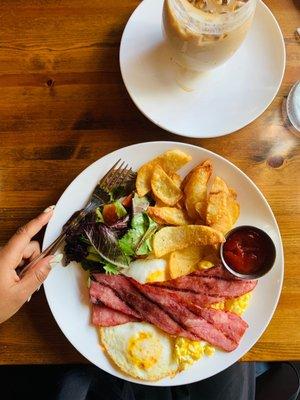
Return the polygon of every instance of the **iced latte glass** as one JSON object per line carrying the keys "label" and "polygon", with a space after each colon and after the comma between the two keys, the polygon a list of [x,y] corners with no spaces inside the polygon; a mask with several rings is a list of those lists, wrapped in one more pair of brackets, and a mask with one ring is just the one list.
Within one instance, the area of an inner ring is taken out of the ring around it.
{"label": "iced latte glass", "polygon": [[180,66],[192,71],[203,72],[208,71],[222,64],[234,54],[244,40],[252,22],[257,0],[164,0],[163,23],[164,32],[173,56],[173,60]]}

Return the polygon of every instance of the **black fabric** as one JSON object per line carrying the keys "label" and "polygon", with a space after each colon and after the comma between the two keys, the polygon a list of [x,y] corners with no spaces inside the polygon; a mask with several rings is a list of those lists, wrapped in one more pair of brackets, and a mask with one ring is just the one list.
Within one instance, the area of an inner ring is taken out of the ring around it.
{"label": "black fabric", "polygon": [[257,379],[257,383],[256,400],[263,400],[267,399],[278,400],[296,400],[300,398],[299,394],[300,390],[300,379],[299,375],[300,367],[300,363],[283,362],[281,363],[272,363],[272,368],[264,374]]}
{"label": "black fabric", "polygon": [[[153,387],[131,384],[120,379],[115,378],[88,364],[75,366],[65,365],[52,365],[0,366],[0,382],[1,388],[0,399],[7,400],[71,400],[111,400],[195,400],[210,399],[214,400],[247,399],[254,399],[255,383],[253,384],[257,363],[240,363],[233,366],[209,379],[190,385],[168,388]],[[299,384],[300,363],[270,363],[270,369],[256,379],[256,389],[255,400],[265,399],[280,400],[297,400],[296,394]]]}
{"label": "black fabric", "polygon": [[129,383],[113,377],[97,369],[89,370],[88,372],[76,369],[69,371],[63,378],[58,385],[57,390],[52,400],[145,400],[235,400],[255,400],[255,363],[237,363],[220,373],[208,379],[189,385],[185,385],[177,387],[154,387]]}

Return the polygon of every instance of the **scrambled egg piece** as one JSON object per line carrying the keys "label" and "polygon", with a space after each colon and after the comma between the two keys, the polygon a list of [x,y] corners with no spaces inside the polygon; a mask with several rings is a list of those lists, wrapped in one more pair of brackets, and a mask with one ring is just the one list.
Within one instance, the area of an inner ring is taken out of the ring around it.
{"label": "scrambled egg piece", "polygon": [[253,293],[249,292],[237,298],[233,299],[226,300],[224,306],[224,310],[232,312],[238,315],[242,315],[248,307],[252,294]]}
{"label": "scrambled egg piece", "polygon": [[175,355],[180,371],[184,370],[196,361],[200,360],[205,355],[210,356],[214,354],[215,349],[211,346],[205,342],[201,341],[194,341],[184,338],[178,337],[175,342]]}
{"label": "scrambled egg piece", "polygon": [[225,305],[225,301],[223,301],[221,302],[212,304],[210,307],[211,308],[218,310],[224,310]]}
{"label": "scrambled egg piece", "polygon": [[[203,341],[192,341],[188,339],[182,338],[177,338],[175,342],[175,356],[178,364],[181,371],[185,369],[195,362],[199,360],[205,356],[212,356],[215,352],[215,348],[209,344]],[[212,308],[219,310],[229,311],[234,313],[238,315],[242,315],[249,305],[252,294],[251,292],[237,298],[228,300],[211,305],[211,309]]]}
{"label": "scrambled egg piece", "polygon": [[206,356],[210,356],[214,355],[215,351],[215,348],[212,346],[208,344],[206,344],[204,350],[204,352]]}
{"label": "scrambled egg piece", "polygon": [[247,308],[248,308],[252,293],[250,292],[236,298],[226,300],[222,302],[216,303],[211,305],[211,308],[213,308],[217,310],[221,310],[228,311],[232,312],[240,316],[244,313]]}

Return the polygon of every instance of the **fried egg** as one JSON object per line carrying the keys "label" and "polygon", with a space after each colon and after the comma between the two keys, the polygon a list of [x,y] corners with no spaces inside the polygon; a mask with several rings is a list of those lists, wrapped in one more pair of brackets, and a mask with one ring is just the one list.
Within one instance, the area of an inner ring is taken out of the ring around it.
{"label": "fried egg", "polygon": [[162,259],[141,259],[132,262],[124,273],[124,274],[133,278],[142,284],[152,282],[159,282],[164,281],[168,279],[167,272],[167,264],[166,260]]}
{"label": "fried egg", "polygon": [[174,340],[152,325],[144,322],[129,323],[113,327],[100,328],[100,334],[102,345],[116,365],[125,373],[135,378],[151,381],[158,380],[168,376],[174,376],[178,370],[178,365],[174,353]]}

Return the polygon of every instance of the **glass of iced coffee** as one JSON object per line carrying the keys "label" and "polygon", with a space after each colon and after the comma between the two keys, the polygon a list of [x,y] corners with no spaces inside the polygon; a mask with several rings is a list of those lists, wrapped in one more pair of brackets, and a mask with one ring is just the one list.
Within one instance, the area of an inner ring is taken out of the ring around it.
{"label": "glass of iced coffee", "polygon": [[257,0],[165,0],[163,12],[163,26],[166,38],[172,53],[173,59],[177,65],[184,68],[192,71],[203,72],[208,71],[222,64],[234,54],[244,40],[252,22]]}

